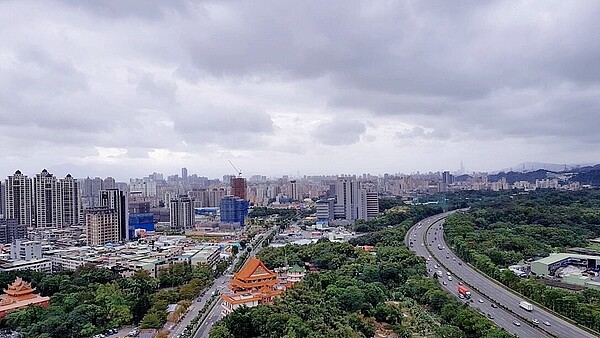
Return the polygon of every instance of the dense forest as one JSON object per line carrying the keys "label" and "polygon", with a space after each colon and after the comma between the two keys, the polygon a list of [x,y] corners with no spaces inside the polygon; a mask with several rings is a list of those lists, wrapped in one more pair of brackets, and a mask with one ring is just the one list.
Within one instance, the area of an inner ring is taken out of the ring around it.
{"label": "dense forest", "polygon": [[73,272],[60,272],[50,275],[29,271],[9,272],[0,274],[0,285],[6,285],[14,281],[17,275],[30,282],[43,296],[51,296],[50,307],[44,308],[35,306],[9,313],[0,323],[4,327],[19,331],[26,337],[70,338],[89,337],[102,332],[109,328],[114,328],[129,324],[139,324],[143,328],[152,328],[161,329],[167,320],[167,305],[177,303],[185,308],[213,278],[211,268],[207,266],[193,267],[187,264],[174,264],[161,272],[158,279],[150,277],[143,269],[130,278],[122,278],[111,270],[85,266]]}
{"label": "dense forest", "polygon": [[[411,337],[416,334],[421,337],[511,337],[508,333],[500,329],[479,313],[440,288],[438,282],[426,276],[425,262],[404,247],[403,241],[406,230],[405,223],[414,223],[414,218],[438,212],[435,208],[419,207],[389,212],[377,220],[359,225],[362,229],[373,230],[347,243],[334,243],[324,239],[314,244],[303,246],[269,247],[260,252],[259,257],[269,268],[283,266],[286,258],[289,264],[299,264],[310,263],[319,269],[319,273],[309,273],[304,281],[295,285],[272,304],[249,308],[240,308],[216,324],[210,334],[210,338],[267,337],[316,337],[372,337],[377,329],[395,333],[400,337]],[[376,249],[375,255],[354,246],[363,244],[374,245]]]}
{"label": "dense forest", "polygon": [[546,256],[552,252],[560,252],[569,247],[586,246],[589,238],[600,237],[600,190],[585,190],[574,192],[550,190],[541,190],[536,192],[522,193],[505,192],[501,193],[484,193],[466,192],[452,197],[452,202],[462,206],[471,205],[470,211],[453,215],[446,220],[445,235],[448,242],[457,254],[490,276],[530,298],[584,325],[596,330],[600,330],[600,290],[587,290],[576,293],[546,286],[535,279],[520,279],[508,270],[501,269],[522,261]]}

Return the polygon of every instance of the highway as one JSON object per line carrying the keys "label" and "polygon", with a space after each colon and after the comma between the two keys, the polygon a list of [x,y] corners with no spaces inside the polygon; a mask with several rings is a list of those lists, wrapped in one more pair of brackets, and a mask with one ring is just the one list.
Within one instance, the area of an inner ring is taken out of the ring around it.
{"label": "highway", "polygon": [[[595,337],[594,335],[541,309],[534,305],[534,310],[530,312],[519,307],[519,303],[523,299],[483,276],[464,262],[449,249],[443,238],[443,226],[445,218],[453,212],[449,212],[430,217],[419,222],[409,229],[406,236],[406,244],[419,255],[428,259],[427,264],[428,273],[432,275],[439,270],[444,274],[439,283],[446,283],[442,287],[458,297],[458,282],[463,282],[472,294],[471,306],[480,310],[487,315],[491,314],[495,323],[509,332],[523,338],[536,337],[559,337],[564,338]],[[449,281],[447,277],[447,272],[451,273],[453,281]],[[533,324],[534,318],[538,320],[539,324]],[[514,321],[520,322],[520,326],[514,325]],[[492,303],[500,306],[493,308]],[[550,326],[545,325],[544,322],[548,322]],[[505,309],[510,309],[513,313]]]}

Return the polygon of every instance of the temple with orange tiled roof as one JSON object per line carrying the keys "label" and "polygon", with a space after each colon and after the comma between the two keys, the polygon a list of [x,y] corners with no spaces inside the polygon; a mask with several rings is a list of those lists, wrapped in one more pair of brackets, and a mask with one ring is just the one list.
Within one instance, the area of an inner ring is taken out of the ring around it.
{"label": "temple with orange tiled roof", "polygon": [[45,307],[49,305],[50,297],[44,297],[34,293],[35,289],[28,283],[24,281],[18,276],[13,283],[9,284],[7,289],[4,289],[4,294],[0,296],[0,318],[4,317],[9,312],[19,309],[34,305]]}
{"label": "temple with orange tiled roof", "polygon": [[241,306],[253,307],[258,305],[272,302],[274,297],[283,293],[284,289],[280,284],[281,282],[276,273],[271,271],[258,259],[251,256],[241,270],[237,273],[235,273],[229,285],[229,289],[233,292],[221,296],[223,309],[223,315],[227,315],[232,312],[237,308]]}

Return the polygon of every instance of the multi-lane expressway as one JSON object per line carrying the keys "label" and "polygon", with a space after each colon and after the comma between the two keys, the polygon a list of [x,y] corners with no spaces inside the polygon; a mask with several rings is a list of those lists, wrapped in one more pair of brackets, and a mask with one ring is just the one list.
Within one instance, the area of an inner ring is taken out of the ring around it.
{"label": "multi-lane expressway", "polygon": [[[485,277],[462,261],[450,250],[445,242],[443,234],[443,226],[445,219],[451,212],[433,216],[419,222],[408,230],[405,240],[408,247],[420,256],[427,258],[427,271],[431,276],[438,271],[442,271],[443,276],[438,279],[444,288],[458,297],[458,282],[462,283],[471,291],[473,302],[466,300],[473,307],[478,309],[499,326],[511,333],[523,338],[544,337],[579,338],[596,336],[536,306],[533,311],[529,312],[519,307],[519,304],[523,299]],[[447,272],[451,273],[452,281],[448,280]],[[540,323],[535,325],[534,320]]]}

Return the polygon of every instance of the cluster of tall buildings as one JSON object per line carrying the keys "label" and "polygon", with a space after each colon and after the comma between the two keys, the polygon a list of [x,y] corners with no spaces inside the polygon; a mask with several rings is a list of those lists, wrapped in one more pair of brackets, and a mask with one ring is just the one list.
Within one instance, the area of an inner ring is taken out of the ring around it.
{"label": "cluster of tall buildings", "polygon": [[259,205],[301,203],[307,199],[322,199],[317,203],[319,218],[330,220],[338,219],[350,221],[374,218],[378,211],[378,181],[371,176],[353,177],[319,176],[291,179],[286,176],[278,178],[254,175],[249,181],[236,175],[224,175],[223,181],[189,174],[187,168],[182,168],[181,175],[172,175],[165,178],[161,173],[154,173],[142,178],[132,178],[129,183],[117,182],[112,177],[75,179],[70,175],[60,179],[45,169],[33,177],[29,177],[18,170],[7,178],[2,186],[0,209],[0,242],[10,242],[27,234],[27,229],[58,229],[79,226],[88,245],[101,245],[120,242],[135,238],[148,231],[153,231],[155,223],[167,227],[174,232],[181,232],[195,227],[195,209],[208,208],[220,216],[218,220],[223,223],[244,225],[250,205]]}
{"label": "cluster of tall buildings", "polygon": [[325,198],[316,202],[316,216],[318,222],[329,222],[337,220],[344,220],[350,222],[358,220],[370,220],[375,218],[379,212],[378,194],[376,186],[373,182],[360,180],[353,176],[349,177],[339,177],[335,185],[335,197]]}
{"label": "cluster of tall buildings", "polygon": [[124,192],[116,188],[114,179],[82,179],[83,185],[69,174],[63,179],[58,178],[45,169],[31,178],[18,170],[6,179],[3,186],[2,197],[3,201],[2,218],[0,222],[0,242],[9,243],[15,239],[25,237],[27,228],[43,229],[48,228],[63,228],[85,224],[88,244],[93,245],[99,245],[111,242],[115,243],[129,238],[127,223],[127,199]]}
{"label": "cluster of tall buildings", "polygon": [[4,208],[3,213],[5,219],[15,219],[18,224],[28,227],[47,228],[75,225],[80,222],[81,212],[77,180],[68,175],[63,179],[58,179],[44,169],[32,179],[17,170],[14,175],[10,176],[5,180],[4,190]]}

